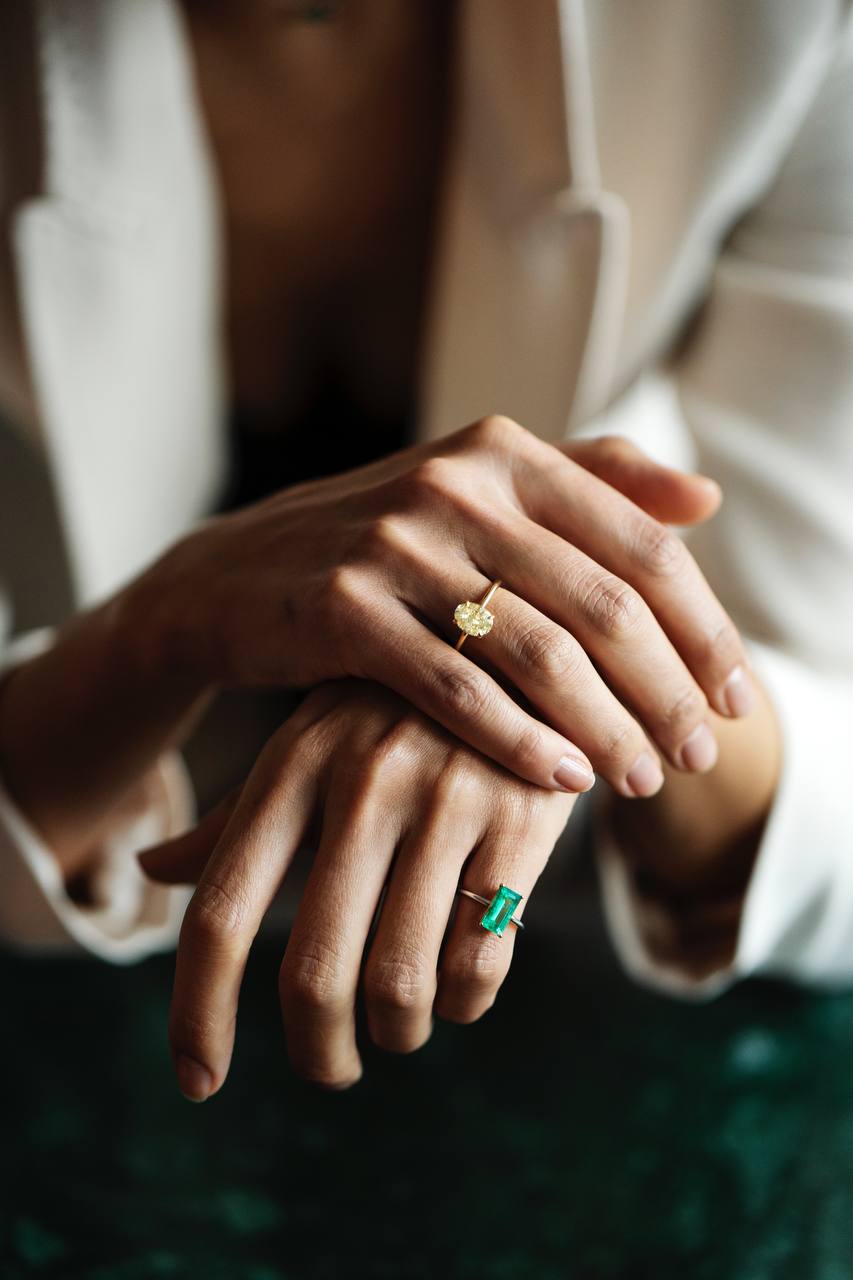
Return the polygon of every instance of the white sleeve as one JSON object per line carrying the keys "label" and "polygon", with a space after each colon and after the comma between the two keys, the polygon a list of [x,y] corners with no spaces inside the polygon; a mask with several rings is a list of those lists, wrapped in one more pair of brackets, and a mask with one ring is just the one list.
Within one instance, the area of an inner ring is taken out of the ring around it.
{"label": "white sleeve", "polygon": [[[108,840],[103,844],[91,882],[93,906],[79,906],[67,896],[57,860],[0,783],[0,942],[35,952],[85,950],[114,963],[128,963],[174,945],[188,896],[187,890],[153,885],[143,876],[133,855],[137,851],[186,828],[193,819],[194,803],[189,779],[179,754],[172,752],[163,755],[126,803]],[[48,648],[53,636],[48,629],[23,634],[0,650],[0,678],[10,667]]]}
{"label": "white sleeve", "polygon": [[729,966],[696,983],[680,966],[655,963],[648,945],[649,905],[637,895],[626,860],[606,839],[599,853],[605,909],[614,942],[627,968],[639,979],[670,991],[699,996],[715,993],[741,975],[764,973],[829,984],[853,980],[853,25],[770,190],[737,228],[720,255],[711,290],[694,336],[675,366],[673,405],[694,444],[698,469],[720,481],[725,499],[719,515],[690,536],[690,548],[750,645],[756,670],[772,697],[783,735],[783,772],[742,909],[734,958]]}

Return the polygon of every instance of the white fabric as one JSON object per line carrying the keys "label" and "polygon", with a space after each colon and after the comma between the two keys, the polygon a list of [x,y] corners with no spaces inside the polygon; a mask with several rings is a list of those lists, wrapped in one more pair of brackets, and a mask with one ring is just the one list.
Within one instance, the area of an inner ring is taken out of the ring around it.
{"label": "white fabric", "polygon": [[[616,948],[627,970],[640,981],[676,995],[701,998],[718,994],[738,978],[757,973],[835,985],[853,980],[853,859],[850,855],[849,726],[853,708],[853,681],[831,681],[770,647],[751,644],[751,657],[772,698],[780,719],[784,743],[782,774],[746,896],[735,953],[730,965],[698,981],[674,964],[664,964],[653,958],[645,942],[644,921],[649,914],[666,916],[661,903],[648,904],[634,891],[628,865],[603,824],[598,856],[605,912]],[[823,767],[826,758],[837,762],[834,767]],[[649,934],[656,930],[656,922],[648,920]]]}
{"label": "white fabric", "polygon": [[[82,908],[68,897],[56,858],[0,783],[0,936],[7,944],[41,952],[81,949],[116,963],[127,963],[173,946],[188,895],[185,889],[170,889],[152,884],[142,873],[131,853],[184,830],[194,817],[192,794],[185,768],[177,752],[165,755],[128,801],[100,855],[89,886],[94,904]],[[22,635],[4,651],[0,660],[0,682],[13,666],[47,649],[53,634],[46,629]]]}
{"label": "white fabric", "polygon": [[[653,964],[643,939],[643,920],[618,850],[601,850],[604,899],[616,946],[636,977],[667,989],[706,995],[745,972],[768,971],[834,983],[853,971],[853,806],[848,802],[853,694],[853,120],[849,6],[839,0],[589,0],[461,0],[455,127],[438,235],[419,423],[421,439],[439,436],[493,409],[510,413],[547,438],[617,426],[666,459],[693,458],[724,487],[722,513],[691,539],[695,555],[749,641],[784,728],[784,773],[752,877],[733,967],[699,985]],[[41,0],[44,114],[54,123],[45,192],[16,212],[15,241],[25,332],[40,409],[44,458],[54,474],[77,597],[84,602],[113,590],[204,510],[222,477],[221,416],[226,387],[216,337],[220,286],[216,200],[177,8],[166,0]],[[92,946],[50,881],[49,854],[7,804],[0,850],[0,883],[5,891],[23,863],[75,940]],[[38,935],[38,906],[10,905],[20,940]],[[145,952],[152,938],[125,913],[124,954]],[[128,834],[115,860],[123,866],[140,836]],[[680,351],[676,344],[704,300],[699,322]],[[107,932],[96,950],[118,959]],[[163,798],[150,819],[167,827]]]}

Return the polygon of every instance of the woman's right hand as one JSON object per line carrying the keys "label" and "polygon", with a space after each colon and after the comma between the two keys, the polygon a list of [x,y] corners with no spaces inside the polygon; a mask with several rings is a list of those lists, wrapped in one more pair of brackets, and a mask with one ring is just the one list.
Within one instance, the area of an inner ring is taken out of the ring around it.
{"label": "woman's right hand", "polygon": [[[281,491],[261,502],[207,522],[170,550],[129,589],[160,635],[170,659],[189,664],[213,686],[303,686],[345,676],[367,677],[389,687],[465,741],[523,778],[545,787],[579,792],[593,784],[590,765],[625,796],[652,794],[663,782],[656,747],[676,766],[702,771],[712,766],[717,751],[707,720],[708,703],[727,716],[748,711],[750,684],[740,638],[681,540],[659,520],[687,523],[713,514],[720,496],[712,482],[663,469],[625,441],[608,438],[553,447],[506,418],[492,416],[434,444],[413,447],[357,471]],[[494,600],[495,624],[490,634],[455,652],[453,610],[460,600],[478,600],[496,577],[504,583]],[[528,711],[506,689],[507,682],[522,696]]]}

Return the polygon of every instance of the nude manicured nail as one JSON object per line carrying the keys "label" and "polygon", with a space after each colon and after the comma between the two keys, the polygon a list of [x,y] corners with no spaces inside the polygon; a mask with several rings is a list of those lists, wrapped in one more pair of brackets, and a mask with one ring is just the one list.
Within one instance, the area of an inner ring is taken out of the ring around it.
{"label": "nude manicured nail", "polygon": [[588,791],[594,784],[595,779],[593,771],[589,763],[582,758],[564,755],[560,760],[554,772],[554,779],[558,786],[563,790],[576,793]]}
{"label": "nude manicured nail", "polygon": [[207,1099],[211,1091],[213,1081],[211,1073],[203,1066],[194,1060],[181,1054],[175,1064],[179,1088],[184,1097],[191,1102],[201,1102]]}
{"label": "nude manicured nail", "polygon": [[733,717],[739,717],[747,715],[755,705],[755,690],[753,684],[743,666],[738,666],[731,673],[723,688],[723,695],[724,703],[729,715]]}
{"label": "nude manicured nail", "polygon": [[713,734],[708,726],[702,722],[688,737],[681,746],[678,757],[683,768],[696,772],[706,772],[715,765],[718,755],[717,744]]}
{"label": "nude manicured nail", "polygon": [[633,794],[638,797],[648,797],[656,793],[663,784],[664,778],[659,762],[648,752],[643,752],[626,775],[626,782]]}

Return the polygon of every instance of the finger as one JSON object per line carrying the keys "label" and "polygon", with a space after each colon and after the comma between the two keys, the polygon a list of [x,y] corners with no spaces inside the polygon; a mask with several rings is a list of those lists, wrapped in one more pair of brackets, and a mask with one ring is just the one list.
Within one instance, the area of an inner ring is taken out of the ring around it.
{"label": "finger", "polygon": [[[664,781],[658,754],[641,726],[607,686],[579,642],[570,632],[502,586],[489,606],[496,620],[488,635],[468,640],[465,651],[471,661],[483,662],[505,674],[535,707],[540,709],[552,725],[576,742],[598,773],[625,797],[648,796],[657,793]],[[478,580],[463,565],[454,576],[437,565],[433,606],[436,614],[456,583],[470,579],[475,585],[471,598],[479,598],[489,585],[485,576]]]}
{"label": "finger", "polygon": [[[197,882],[239,799],[244,784],[240,783],[231,789],[221,801],[191,829],[182,834],[141,851],[137,856],[143,871],[153,880],[169,884],[191,884]],[[293,712],[287,720],[287,733],[294,737],[319,721],[341,698],[341,682],[329,681],[313,690]]]}
{"label": "finger", "polygon": [[[590,559],[633,588],[645,602],[715,710],[724,715],[746,714],[754,702],[745,651],[736,629],[681,539],[621,494],[555,450],[549,451],[552,465],[535,469],[529,462],[520,468],[518,482],[527,514],[536,522],[584,552]],[[603,606],[606,623],[609,603],[618,603],[611,593],[596,591],[592,598]]]}
{"label": "finger", "polygon": [[232,789],[220,802],[193,827],[183,834],[143,850],[137,856],[143,871],[152,880],[167,884],[193,884],[198,881],[239,799],[243,783]]}
{"label": "finger", "polygon": [[709,477],[668,467],[652,459],[630,440],[617,436],[604,436],[593,439],[569,441],[559,446],[561,452],[580,466],[620,492],[651,516],[662,522],[681,525],[692,525],[708,519],[716,513],[723,498],[719,485]]}
{"label": "finger", "polygon": [[439,952],[454,902],[460,869],[480,835],[481,816],[475,811],[470,788],[470,768],[451,763],[442,773],[427,814],[403,842],[395,862],[364,971],[363,985],[369,1033],[376,1044],[387,1050],[406,1054],[422,1046],[431,1034]]}
{"label": "finger", "polygon": [[262,920],[304,835],[317,800],[317,754],[306,735],[293,735],[288,739],[276,735],[263,751],[204,870],[184,918],[179,941],[170,1018],[170,1040],[180,1087],[187,1097],[201,1101],[223,1084],[231,1058],[240,986],[249,950]]}
{"label": "finger", "polygon": [[369,758],[348,771],[344,765],[335,768],[326,802],[320,842],[286,950],[280,974],[280,997],[289,1057],[296,1072],[305,1079],[329,1088],[344,1088],[358,1081],[362,1071],[355,1035],[355,1003],[363,951],[393,857],[398,837],[387,803],[378,803],[380,774],[393,767],[398,787],[400,759],[395,760],[396,730],[390,731]]}
{"label": "finger", "polygon": [[483,543],[481,568],[487,574],[500,563],[504,585],[575,636],[622,703],[635,713],[655,742],[675,767],[703,772],[714,765],[717,745],[709,725],[706,698],[640,593],[570,544],[519,514],[506,512],[499,528],[495,520],[487,543]]}
{"label": "finger", "polygon": [[[491,1007],[510,968],[518,930],[508,923],[501,937],[480,925],[487,908],[459,894],[458,903],[441,962],[435,1011],[438,1016],[454,1022],[469,1023],[478,1019]],[[518,832],[491,832],[472,856],[463,873],[461,886],[491,900],[503,884],[523,895],[512,914],[520,917],[529,896],[550,855],[555,839],[519,827]]]}
{"label": "finger", "polygon": [[[575,744],[526,712],[485,672],[416,619],[405,607],[397,608],[391,625],[365,638],[364,674],[387,685],[456,736],[523,779],[552,790],[575,792],[590,789],[595,778],[589,761]],[[458,600],[449,605],[450,618]]]}

